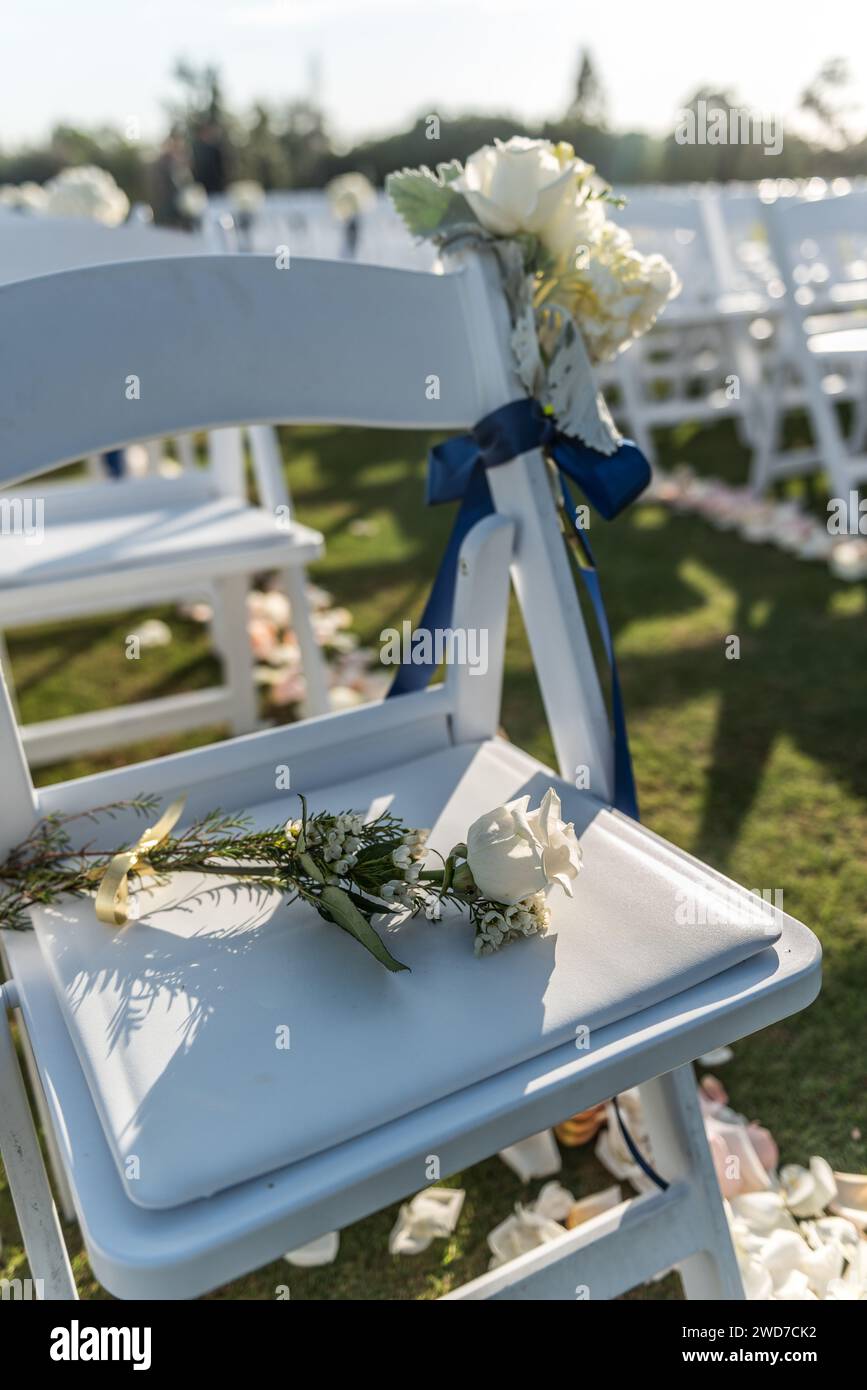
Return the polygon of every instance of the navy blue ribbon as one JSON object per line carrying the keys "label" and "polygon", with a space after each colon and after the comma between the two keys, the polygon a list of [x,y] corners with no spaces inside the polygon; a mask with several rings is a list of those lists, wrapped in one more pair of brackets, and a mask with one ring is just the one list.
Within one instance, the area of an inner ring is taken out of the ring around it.
{"label": "navy blue ribbon", "polygon": [[[577,484],[596,511],[607,521],[620,514],[650,482],[650,467],[639,449],[630,441],[623,441],[613,456],[608,457],[559,431],[554,420],[533,399],[523,398],[503,406],[482,419],[470,433],[447,440],[429,451],[427,503],[461,500],[461,506],[419,625],[425,632],[451,628],[460,546],[475,523],[496,511],[486,475],[488,469],[506,463],[535,448],[542,448],[559,469],[563,499],[582,556],[578,568],[592,605],[610,667],[614,745],[614,806],[638,820],[638,809],[620,680],[596,567],[569,488],[569,480]],[[406,661],[399,668],[388,697],[425,689],[433,671],[433,665]]]}
{"label": "navy blue ribbon", "polygon": [[[578,485],[595,510],[607,521],[620,514],[643,490],[651,479],[650,465],[632,441],[623,441],[613,456],[606,456],[559,431],[553,420],[531,399],[518,399],[484,417],[469,434],[447,440],[429,451],[427,504],[458,500],[462,503],[418,628],[429,632],[451,627],[460,546],[474,524],[495,511],[486,473],[489,468],[499,466],[538,446],[557,464],[563,500],[581,556],[577,567],[592,605],[610,668],[614,743],[614,806],[637,821],[639,814],[619,674],[596,566],[569,487],[570,480]],[[388,693],[389,697],[424,689],[433,673],[433,664],[403,662]],[[625,1141],[635,1162],[662,1191],[669,1186],[639,1151],[627,1129],[615,1095],[615,1113]]]}

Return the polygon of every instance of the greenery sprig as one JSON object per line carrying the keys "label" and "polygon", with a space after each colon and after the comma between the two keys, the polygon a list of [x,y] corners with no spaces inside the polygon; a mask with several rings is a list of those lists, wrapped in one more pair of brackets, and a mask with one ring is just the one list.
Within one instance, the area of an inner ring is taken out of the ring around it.
{"label": "greenery sprig", "polygon": [[[549,918],[542,894],[509,908],[480,894],[466,861],[466,844],[456,845],[447,857],[436,855],[441,867],[426,867],[428,831],[414,829],[386,810],[370,822],[354,811],[308,813],[306,799],[301,795],[301,818],[264,830],[254,830],[247,817],[214,810],[192,821],[187,828],[153,846],[129,873],[133,888],[146,877],[164,883],[176,872],[193,872],[251,881],[309,903],[321,917],[345,930],[391,972],[409,969],[393,956],[372,924],[376,918],[398,913],[438,922],[447,903],[466,911],[475,932],[475,953],[483,955],[518,937],[544,932]],[[44,817],[0,866],[0,924],[11,929],[29,929],[31,908],[55,904],[66,897],[92,895],[114,857],[127,847],[109,853],[90,844],[75,847],[71,827],[132,811],[150,818],[158,808],[158,798],[144,796],[74,815]]]}

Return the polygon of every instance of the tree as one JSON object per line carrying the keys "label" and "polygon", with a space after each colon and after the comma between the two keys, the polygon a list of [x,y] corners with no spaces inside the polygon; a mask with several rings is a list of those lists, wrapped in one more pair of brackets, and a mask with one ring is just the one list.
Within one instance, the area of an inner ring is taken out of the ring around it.
{"label": "tree", "polygon": [[181,86],[182,96],[180,106],[173,104],[174,116],[191,128],[204,122],[224,124],[227,114],[224,102],[219,71],[211,65],[196,66],[183,58],[176,62],[173,74],[175,81]]}
{"label": "tree", "polygon": [[842,149],[851,142],[846,117],[856,108],[857,103],[845,99],[842,92],[852,84],[851,74],[846,59],[832,58],[824,62],[816,75],[804,90],[799,100],[799,109],[811,117],[818,126],[821,139],[833,149]]}
{"label": "tree", "polygon": [[607,114],[607,97],[590,52],[585,48],[581,53],[573,100],[567,112],[567,119],[581,125],[604,128],[606,124]]}

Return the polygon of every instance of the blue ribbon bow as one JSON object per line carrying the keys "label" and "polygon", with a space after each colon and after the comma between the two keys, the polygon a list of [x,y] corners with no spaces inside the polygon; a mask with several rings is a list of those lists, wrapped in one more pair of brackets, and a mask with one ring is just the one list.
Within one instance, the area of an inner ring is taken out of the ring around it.
{"label": "blue ribbon bow", "polygon": [[[429,451],[427,503],[462,500],[448,544],[419,624],[427,632],[451,627],[460,546],[475,523],[496,511],[486,475],[488,468],[499,466],[535,448],[542,448],[558,467],[564,504],[586,563],[577,566],[590,598],[611,670],[612,711],[614,740],[614,806],[638,820],[638,808],[620,682],[612,641],[595,564],[569,488],[569,479],[578,484],[590,503],[606,521],[616,517],[644,490],[651,478],[648,462],[632,441],[623,441],[614,455],[608,457],[560,431],[535,400],[522,397],[483,417],[470,433],[447,440]],[[434,669],[432,664],[404,662],[399,668],[387,697],[425,689]]]}

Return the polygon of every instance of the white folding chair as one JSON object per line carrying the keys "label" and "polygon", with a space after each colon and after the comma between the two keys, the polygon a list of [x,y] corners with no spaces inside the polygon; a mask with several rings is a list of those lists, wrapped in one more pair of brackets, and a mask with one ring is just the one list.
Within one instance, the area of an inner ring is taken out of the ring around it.
{"label": "white folding chair", "polygon": [[746,441],[757,433],[760,408],[758,363],[749,333],[750,321],[766,309],[767,299],[740,279],[730,255],[716,189],[663,189],[635,190],[614,217],[628,229],[639,250],[663,252],[678,271],[683,287],[650,334],[634,343],[607,370],[620,391],[622,409],[629,431],[649,459],[655,459],[654,429],[690,420],[713,420],[724,414],[734,416]]}
{"label": "white folding chair", "polygon": [[[796,196],[776,198],[764,205],[771,248],[785,285],[783,339],[773,360],[767,390],[766,423],[753,460],[752,487],[760,493],[776,480],[825,468],[835,496],[845,499],[867,479],[867,192],[854,190],[835,196],[812,198]],[[784,412],[801,404],[807,413],[813,436],[813,447],[786,449],[781,441]],[[833,401],[847,399],[855,401],[853,425],[848,440],[844,435]]]}
{"label": "white folding chair", "polygon": [[[461,1298],[574,1298],[577,1285],[609,1298],[677,1262],[691,1297],[742,1298],[742,1288],[695,1096],[690,1059],[803,1008],[819,990],[819,945],[807,929],[775,909],[756,937],[718,926],[677,928],[677,898],[753,897],[611,808],[613,748],[543,458],[535,450],[489,472],[496,511],[468,532],[459,558],[453,627],[487,630],[487,671],[454,665],[433,689],[34,791],[8,699],[0,698],[0,742],[6,785],[0,808],[0,855],[23,838],[39,815],[71,812],[148,793],[188,795],[187,814],[242,807],[262,826],[295,814],[295,802],[274,777],[286,768],[313,808],[392,809],[448,850],[476,815],[514,796],[556,787],[583,843],[585,865],[575,902],[550,896],[556,932],[477,961],[466,928],[413,921],[399,926],[400,954],[414,973],[391,976],[342,933],[298,905],[218,889],[197,902],[198,883],[182,877],[144,897],[140,920],[121,933],[97,923],[91,901],[79,898],[33,914],[35,932],[4,932],[6,1008],[16,1008],[35,1057],[58,1150],[96,1277],[119,1298],[191,1297],[426,1185],[433,1155],[446,1175],[631,1085],[642,1083],[654,1157],[668,1190],[635,1199],[450,1296]],[[0,457],[7,481],[130,438],[249,422],[321,422],[407,429],[464,429],[520,393],[511,360],[507,314],[492,266],[474,255],[441,277],[345,263],[299,262],[285,275],[266,256],[199,258],[93,268],[0,289]],[[10,1045],[0,1030],[0,1147],[33,1268],[49,1299],[75,1292]],[[510,573],[522,608],[560,767],[559,775],[497,735]],[[150,387],[134,417],[104,383],[133,356]],[[124,813],[108,827],[88,826],[87,839],[106,848],[141,833],[141,823]],[[292,1047],[275,1050],[274,1028],[289,1026]],[[424,385],[434,369],[441,379],[439,399],[429,400]],[[590,1047],[577,1040],[576,1018],[590,1025]],[[591,790],[576,790],[577,766],[588,769]]]}
{"label": "white folding chair", "polygon": [[[250,577],[268,568],[280,571],[289,596],[306,680],[306,712],[319,715],[330,708],[325,664],[315,636],[306,586],[306,564],[321,552],[321,536],[294,521],[275,432],[261,428],[248,432],[259,506],[251,506],[247,497],[243,433],[235,429],[211,433],[208,468],[195,467],[192,437],[182,432],[174,438],[182,469],[178,478],[161,477],[162,443],[145,440],[150,463],[145,475],[112,482],[99,478],[98,460],[92,455],[91,482],[59,483],[48,478],[39,490],[48,522],[43,541],[13,533],[17,499],[7,493],[0,500],[9,513],[0,551],[0,632],[30,624],[136,607],[142,603],[205,596],[213,602],[215,639],[223,660],[225,678],[219,687],[28,724],[21,732],[31,766],[114,747],[145,737],[224,723],[235,733],[252,731],[259,724],[252,656],[242,623]],[[0,284],[85,265],[207,253],[206,243],[186,234],[133,223],[114,229],[82,219],[59,219],[9,214],[0,221]],[[135,352],[116,368],[113,388],[123,397],[127,374],[137,374]],[[34,332],[51,333],[50,320],[34,326]],[[129,410],[138,411],[141,401],[129,401]]]}

